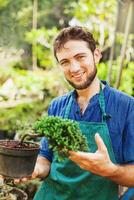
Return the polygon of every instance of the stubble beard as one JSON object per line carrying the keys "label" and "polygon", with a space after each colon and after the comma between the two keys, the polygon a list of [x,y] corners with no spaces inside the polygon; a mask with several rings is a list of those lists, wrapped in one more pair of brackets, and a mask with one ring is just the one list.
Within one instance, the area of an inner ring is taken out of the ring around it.
{"label": "stubble beard", "polygon": [[94,67],[94,71],[87,77],[87,79],[83,84],[79,85],[74,83],[67,79],[66,79],[71,86],[77,90],[82,90],[88,88],[92,83],[95,78],[97,73],[97,69],[95,65]]}

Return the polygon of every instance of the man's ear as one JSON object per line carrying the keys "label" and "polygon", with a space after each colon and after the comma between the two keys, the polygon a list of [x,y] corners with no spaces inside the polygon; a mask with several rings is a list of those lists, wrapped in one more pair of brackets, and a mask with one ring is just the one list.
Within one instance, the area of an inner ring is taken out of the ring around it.
{"label": "man's ear", "polygon": [[97,47],[94,51],[93,56],[94,54],[94,58],[95,64],[98,64],[101,58],[102,58],[102,54],[100,49],[98,48]]}

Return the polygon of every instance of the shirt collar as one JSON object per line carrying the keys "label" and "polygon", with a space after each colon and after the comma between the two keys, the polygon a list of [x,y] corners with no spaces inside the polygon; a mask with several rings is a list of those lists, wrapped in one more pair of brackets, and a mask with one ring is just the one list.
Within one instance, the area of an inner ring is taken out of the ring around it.
{"label": "shirt collar", "polygon": [[[108,83],[105,81],[101,80],[101,81],[105,86],[103,90],[104,94],[104,97],[107,92],[107,90],[109,87]],[[94,103],[94,102],[98,101],[98,99],[99,93],[95,94],[92,98],[91,96],[90,103]],[[72,93],[73,100],[76,101],[78,94],[77,96],[77,91],[75,90],[73,90]]]}

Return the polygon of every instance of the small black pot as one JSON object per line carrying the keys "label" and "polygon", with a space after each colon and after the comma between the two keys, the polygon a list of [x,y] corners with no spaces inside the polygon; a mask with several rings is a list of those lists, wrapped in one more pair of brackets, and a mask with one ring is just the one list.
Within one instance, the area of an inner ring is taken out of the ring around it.
{"label": "small black pot", "polygon": [[[29,176],[31,175],[34,169],[35,164],[37,157],[39,149],[39,145],[34,143],[25,142],[23,143],[30,144],[30,147],[25,148],[21,148],[7,147],[3,146],[3,143],[5,143],[5,140],[0,140],[0,175],[1,175],[12,178],[19,178]],[[11,141],[18,143],[18,141]]]}

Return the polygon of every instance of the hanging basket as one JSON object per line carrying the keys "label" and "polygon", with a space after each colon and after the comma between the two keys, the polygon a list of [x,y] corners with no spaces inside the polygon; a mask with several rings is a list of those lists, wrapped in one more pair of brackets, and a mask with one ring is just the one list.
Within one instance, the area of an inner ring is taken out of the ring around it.
{"label": "hanging basket", "polygon": [[0,175],[2,175],[6,177],[15,178],[19,178],[29,176],[32,174],[36,161],[39,149],[39,145],[35,143],[27,142],[25,142],[21,143],[20,141],[8,140],[0,140]]}

